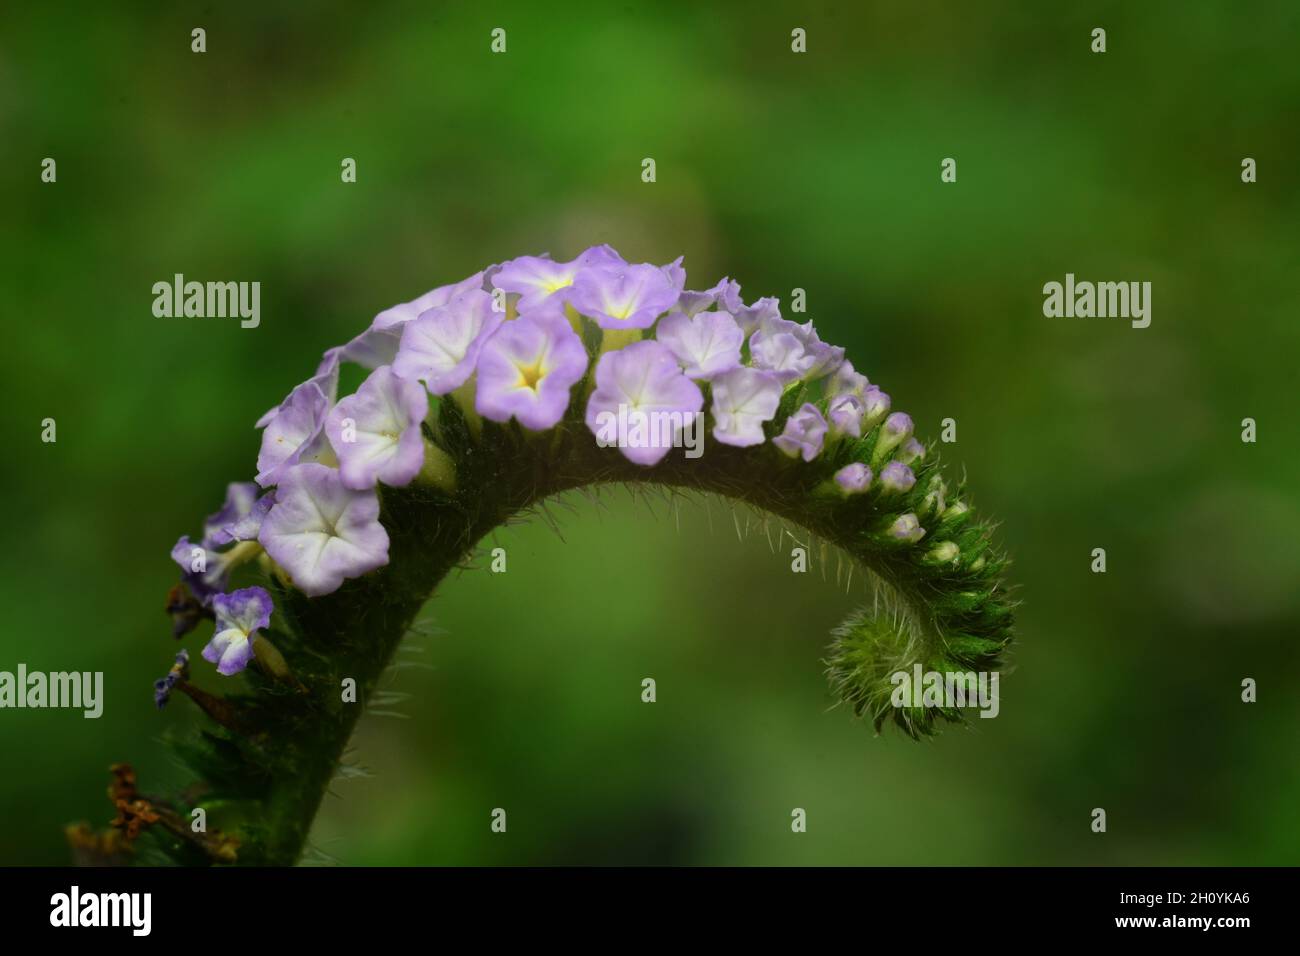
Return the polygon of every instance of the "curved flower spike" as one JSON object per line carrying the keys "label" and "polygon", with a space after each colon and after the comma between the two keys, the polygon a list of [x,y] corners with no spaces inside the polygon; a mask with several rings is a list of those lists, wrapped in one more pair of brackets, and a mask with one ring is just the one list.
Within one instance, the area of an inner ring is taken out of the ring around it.
{"label": "curved flower spike", "polygon": [[354,491],[344,486],[337,470],[311,463],[295,466],[286,472],[278,488],[276,501],[262,526],[258,539],[270,557],[288,572],[294,584],[308,596],[319,596],[336,590],[346,578],[354,578],[388,564],[389,537],[379,520],[379,503],[375,491]]}
{"label": "curved flower spike", "polygon": [[406,486],[418,473],[424,461],[424,442],[420,427],[428,409],[427,393],[420,383],[397,376],[391,367],[383,366],[373,372],[353,395],[341,400],[330,413],[325,426],[326,433],[338,459],[341,482],[349,489],[362,490],[374,487],[377,480],[393,486]]}
{"label": "curved flower spike", "polygon": [[[210,518],[198,546],[182,537],[174,554],[197,601],[176,587],[167,604],[179,633],[211,614],[218,624],[204,654],[224,674],[236,673],[255,655],[265,674],[231,702],[194,697],[227,734],[196,753],[194,767],[226,793],[243,787],[259,829],[241,832],[240,861],[291,865],[303,847],[313,814],[343,752],[360,708],[336,707],[341,681],[369,697],[432,590],[496,528],[566,492],[609,483],[656,484],[726,497],[803,528],[838,550],[872,581],[873,600],[838,629],[825,661],[832,688],[854,713],[918,737],[964,715],[955,708],[894,705],[892,673],[995,671],[1012,636],[1014,603],[1001,576],[1008,561],[993,545],[991,527],[970,509],[964,482],[946,485],[940,465],[913,435],[913,423],[809,323],[785,321],[775,298],[744,304],[738,283],[726,278],[702,292],[687,292],[683,263],[630,265],[605,245],[564,264],[526,255],[378,314],[365,332],[323,356],[316,373],[264,418],[256,484],[230,486],[224,507]],[[348,360],[374,369],[355,394],[338,400],[339,366]],[[261,569],[271,589],[230,590],[232,577]],[[269,626],[272,592],[279,612],[274,644],[258,631]],[[164,680],[155,691],[163,702],[174,686],[194,696],[199,688]],[[491,288],[509,293],[505,314],[493,311]],[[700,434],[705,402],[713,415],[710,435]],[[607,334],[576,321],[575,312],[594,320]]]}

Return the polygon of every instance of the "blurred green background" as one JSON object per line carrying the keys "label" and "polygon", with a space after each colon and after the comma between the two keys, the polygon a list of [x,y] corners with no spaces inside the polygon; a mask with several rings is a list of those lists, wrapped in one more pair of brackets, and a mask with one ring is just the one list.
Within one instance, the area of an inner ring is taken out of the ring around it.
{"label": "blurred green background", "polygon": [[[798,576],[758,533],[739,543],[723,506],[652,509],[620,492],[563,518],[564,542],[540,523],[499,532],[510,571],[453,577],[424,612],[441,628],[392,680],[408,719],[365,718],[353,754],[375,776],[338,783],[316,824],[314,847],[345,864],[494,863],[854,864],[1293,864],[1300,861],[1297,670],[1300,666],[1300,459],[1296,423],[1300,8],[1293,3],[950,3],[768,5],[495,3],[178,5],[176,9],[11,6],[0,24],[3,305],[4,548],[0,549],[0,669],[104,670],[107,708],[98,722],[67,711],[0,711],[0,863],[64,863],[63,823],[109,820],[107,765],[131,760],[148,792],[181,779],[159,735],[198,716],[186,699],[156,713],[150,691],[175,651],[161,603],[176,574],[167,551],[219,504],[227,481],[251,478],[259,440],[252,421],[380,309],[514,255],[549,251],[560,259],[607,240],[630,258],[664,262],[684,253],[693,289],[730,273],[751,297],[805,288],[817,327],[935,437],[945,416],[959,423],[944,459],[969,472],[978,505],[999,518],[1025,603],[999,716],[917,746],[891,732],[879,738],[831,704],[819,663],[831,629],[866,593],[837,586],[833,567]],[[1069,271],[1083,279],[1152,281],[1153,325],[1144,331],[1117,320],[1044,319],[1041,286]],[[262,282],[262,322],[153,318],[151,285],[174,275]],[[489,833],[491,808],[508,809],[508,835]],[[1109,573],[1089,573],[1092,548],[1107,548]],[[1108,53],[1089,52],[1092,27],[1108,29]],[[1089,832],[1091,808],[1108,810],[1109,832]],[[488,52],[493,27],[507,29],[507,54]],[[790,833],[791,808],[807,809],[808,833]],[[45,156],[58,160],[57,185],[38,181]],[[1240,702],[1243,677],[1259,681],[1259,703]],[[958,182],[940,184],[942,158],[957,158]],[[639,702],[644,676],[657,678],[658,703]],[[1245,416],[1259,421],[1258,444],[1239,441]],[[340,183],[342,158],[358,160],[358,183]],[[1258,160],[1259,183],[1240,182],[1244,156]],[[807,29],[808,53],[790,52],[793,27]],[[189,52],[194,26],[207,29],[207,53]],[[39,441],[44,417],[57,419],[57,444]],[[642,158],[656,159],[658,182],[641,182]],[[219,690],[223,680],[201,664],[198,682]]]}

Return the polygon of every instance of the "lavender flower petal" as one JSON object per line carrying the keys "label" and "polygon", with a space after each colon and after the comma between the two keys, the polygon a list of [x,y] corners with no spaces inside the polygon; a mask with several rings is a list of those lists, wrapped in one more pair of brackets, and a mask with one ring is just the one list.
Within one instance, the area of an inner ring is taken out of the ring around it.
{"label": "lavender flower petal", "polygon": [[915,514],[907,513],[898,517],[890,527],[887,533],[896,540],[914,543],[920,540],[926,533],[926,529],[920,526],[919,520]]}
{"label": "lavender flower petal", "polygon": [[216,664],[219,673],[228,676],[243,670],[252,658],[252,638],[256,632],[268,626],[273,607],[270,594],[261,587],[252,587],[218,595],[213,599],[213,609],[216,615],[216,626],[214,635],[202,652],[204,659]]}
{"label": "lavender flower petal", "polygon": [[779,405],[782,388],[781,380],[771,372],[745,367],[741,367],[724,373],[712,382],[712,412],[715,420],[714,437],[722,443],[739,447],[745,447],[760,444],[764,441],[763,423],[774,418]]}
{"label": "lavender flower petal", "polygon": [[588,363],[587,353],[581,341],[566,320],[553,315],[521,316],[501,326],[482,347],[478,360],[475,404],[478,413],[493,421],[504,422],[513,417],[526,427],[535,430],[550,428],[559,422],[568,406],[571,387],[583,377]]}
{"label": "lavender flower petal", "polygon": [[818,408],[810,403],[806,403],[788,418],[782,434],[773,439],[773,443],[782,451],[791,457],[801,456],[805,462],[810,461],[821,452],[828,425]]}
{"label": "lavender flower petal", "polygon": [[569,302],[581,313],[597,321],[601,328],[610,329],[648,328],[661,315],[673,307],[679,298],[684,280],[684,270],[645,264],[624,266],[609,266],[585,268],[577,275],[569,292]]}
{"label": "lavender flower petal", "polygon": [[853,394],[843,394],[832,397],[829,402],[827,416],[829,420],[832,433],[837,436],[849,435],[855,438],[861,437],[864,412],[863,403]]}
{"label": "lavender flower petal", "polygon": [[[597,364],[595,372],[596,387],[589,399],[584,420],[592,432],[605,443],[617,443],[624,456],[634,463],[649,466],[658,463],[680,439],[679,434],[702,409],[704,399],[699,387],[683,374],[673,353],[657,341],[642,340],[603,355]],[[619,435],[619,421],[627,422],[626,435]]]}
{"label": "lavender flower petal", "polygon": [[301,462],[320,460],[329,453],[329,447],[322,431],[329,408],[329,400],[316,382],[309,380],[293,390],[279,411],[264,429],[261,448],[257,461],[258,473],[255,481],[264,488],[277,484],[286,470]]}
{"label": "lavender flower petal", "polygon": [[379,522],[379,503],[375,490],[355,491],[345,487],[337,470],[309,462],[289,468],[278,487],[276,502],[263,524],[259,538],[268,555],[289,573],[295,585],[309,596],[319,596],[336,590],[346,578],[354,578],[388,564],[388,534]]}
{"label": "lavender flower petal", "polygon": [[400,347],[393,365],[393,371],[402,378],[425,381],[433,395],[445,395],[462,385],[472,375],[481,346],[502,323],[505,315],[494,311],[492,296],[480,290],[470,290],[446,305],[430,309],[406,325],[402,333]]}
{"label": "lavender flower petal", "polygon": [[329,414],[324,430],[338,458],[341,481],[345,487],[355,490],[371,489],[378,480],[396,488],[408,484],[419,472],[424,460],[424,441],[420,426],[428,410],[427,392],[418,382],[398,376],[391,367],[382,366],[369,376],[354,395],[342,399]]}
{"label": "lavender flower petal", "polygon": [[911,489],[915,484],[915,475],[907,465],[897,461],[891,461],[881,470],[880,481],[883,489],[888,492],[905,492]]}
{"label": "lavender flower petal", "polygon": [[547,257],[524,256],[505,262],[491,280],[494,287],[520,296],[517,304],[518,314],[528,314],[554,296],[563,302],[567,297],[568,291],[579,273],[583,268],[602,267],[624,268],[627,264],[610,246],[591,247],[569,263],[558,263]]}
{"label": "lavender flower petal", "polygon": [[844,494],[852,494],[863,493],[869,489],[873,477],[871,469],[865,464],[860,462],[855,462],[844,466],[835,473],[834,480]]}
{"label": "lavender flower petal", "polygon": [[745,334],[727,312],[711,311],[692,316],[682,312],[673,312],[663,317],[656,330],[656,339],[669,348],[690,378],[707,380],[739,366]]}

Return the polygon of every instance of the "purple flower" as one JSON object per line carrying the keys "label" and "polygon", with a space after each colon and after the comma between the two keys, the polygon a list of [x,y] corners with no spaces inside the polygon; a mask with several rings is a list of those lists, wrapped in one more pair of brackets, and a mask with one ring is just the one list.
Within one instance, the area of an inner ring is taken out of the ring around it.
{"label": "purple flower", "polygon": [[703,291],[693,291],[687,290],[682,292],[673,311],[691,316],[711,307],[720,302],[724,302],[723,311],[728,310],[728,303],[738,309],[743,308],[739,295],[739,284],[725,277],[714,288]]}
{"label": "purple flower", "polygon": [[175,662],[169,670],[168,674],[154,682],[154,699],[156,707],[160,710],[166,706],[176,685],[189,677],[189,652],[182,648],[175,656]]}
{"label": "purple flower", "polygon": [[898,412],[890,415],[885,421],[877,440],[874,456],[878,461],[912,434],[913,423],[910,417],[904,413]]}
{"label": "purple flower", "polygon": [[170,552],[173,560],[181,569],[183,581],[201,605],[208,606],[215,595],[225,589],[230,573],[223,555],[211,549],[203,543],[193,544],[187,534],[180,537]]}
{"label": "purple flower", "polygon": [[319,596],[336,590],[346,578],[356,577],[388,564],[388,534],[379,522],[379,502],[375,490],[357,491],[345,488],[337,470],[309,462],[287,470],[278,488],[276,502],[263,524],[259,538],[268,555],[288,572],[296,586],[309,596]]}
{"label": "purple flower", "polygon": [[798,327],[799,332],[795,333],[800,338],[806,352],[814,357],[813,366],[804,377],[809,380],[815,380],[836,372],[843,363],[845,351],[843,347],[833,346],[822,342],[811,320]]}
{"label": "purple flower", "polygon": [[233,540],[228,529],[247,515],[252,510],[260,490],[254,482],[234,482],[228,484],[225,501],[219,510],[208,516],[204,523],[203,532],[203,540],[206,545],[218,547],[226,544]]}
{"label": "purple flower", "polygon": [[914,486],[916,480],[913,471],[906,465],[897,461],[890,461],[880,473],[880,481],[884,490],[888,492],[906,492]]}
{"label": "purple flower", "polygon": [[863,406],[862,430],[864,434],[882,420],[888,412],[891,404],[890,396],[875,386],[868,386],[860,398]]}
{"label": "purple flower", "polygon": [[656,339],[669,348],[690,378],[707,380],[740,365],[741,350],[744,340],[744,334],[729,313],[712,311],[689,315],[683,312],[673,312],[663,317],[656,330]]}
{"label": "purple flower", "polygon": [[827,385],[827,394],[831,396],[846,395],[853,395],[861,399],[871,384],[867,377],[856,372],[850,360],[843,360],[835,371]]}
{"label": "purple flower", "polygon": [[429,291],[409,302],[398,304],[377,314],[370,325],[371,329],[381,329],[404,325],[428,310],[445,305],[466,292],[473,290],[483,290],[485,273],[479,272],[459,282],[439,287]]}
{"label": "purple flower", "polygon": [[684,288],[686,277],[686,272],[682,264],[684,257],[680,255],[676,260],[662,267],[662,270],[671,283],[675,286],[679,294]]}
{"label": "purple flower", "polygon": [[223,553],[215,549],[236,542],[249,541],[256,537],[259,528],[274,499],[272,491],[257,498],[257,485],[249,482],[228,484],[225,503],[205,520],[202,538],[198,543],[191,542],[188,535],[181,536],[170,552],[173,560],[182,570],[182,580],[197,602],[197,608],[189,606],[182,590],[169,596],[168,610],[173,616],[174,636],[179,637],[192,630],[201,614],[199,609],[208,607],[216,594],[226,589],[233,560],[236,564],[249,556],[246,549],[231,548]]}
{"label": "purple flower", "polygon": [[748,307],[740,301],[739,286],[735,284],[734,291],[730,289],[718,299],[727,311],[731,313],[746,335],[751,334],[766,321],[781,320],[778,299],[771,297],[761,298]]}
{"label": "purple flower", "polygon": [[344,347],[333,347],[324,353],[314,375],[291,391],[284,401],[261,416],[255,424],[258,429],[265,428],[291,400],[298,389],[310,383],[316,384],[325,396],[329,405],[336,400],[342,352]]}
{"label": "purple flower", "polygon": [[[789,331],[770,323],[759,327],[750,338],[750,348],[753,364],[757,368],[769,371],[778,377],[782,384],[789,384],[803,378],[813,368],[815,357],[806,353],[798,337]],[[796,327],[794,323],[784,323]]]}
{"label": "purple flower", "polygon": [[755,366],[773,371],[787,384],[794,381],[815,379],[834,371],[843,360],[844,349],[827,345],[821,341],[811,321],[801,325],[772,315],[762,319],[750,339],[750,348]]}
{"label": "purple flower", "polygon": [[286,470],[301,462],[320,461],[331,453],[322,429],[331,403],[315,381],[308,380],[294,390],[263,431],[262,442],[257,461],[257,483],[263,487],[277,485]]}
{"label": "purple flower", "polygon": [[873,476],[870,468],[865,463],[855,462],[842,467],[835,473],[834,480],[845,495],[866,492],[871,484]]}
{"label": "purple flower", "polygon": [[646,328],[652,325],[657,317],[672,308],[677,302],[683,287],[684,271],[676,264],[662,268],[649,264],[618,266],[597,266],[581,270],[575,279],[569,293],[569,302],[581,313],[595,320],[601,328],[610,329]]}
{"label": "purple flower", "polygon": [[221,509],[208,517],[204,524],[203,543],[205,548],[216,548],[235,542],[255,539],[262,520],[273,502],[273,492],[267,492],[258,498],[259,488],[255,482],[240,482],[228,484],[226,500]]}
{"label": "purple flower", "polygon": [[428,409],[427,392],[418,382],[400,377],[388,366],[382,366],[368,377],[355,394],[342,399],[329,414],[325,427],[326,434],[337,456],[342,484],[349,489],[362,490],[373,487],[377,480],[398,487],[408,484],[419,472],[424,460],[424,442],[420,427]]}
{"label": "purple flower", "polygon": [[761,444],[766,439],[761,425],[774,417],[779,406],[782,387],[780,379],[773,373],[752,368],[740,367],[725,373],[712,382],[712,412],[715,420],[714,437],[722,443],[739,447]]}
{"label": "purple flower", "polygon": [[894,539],[911,543],[917,542],[926,534],[926,530],[920,526],[919,520],[915,514],[907,513],[898,517],[889,528],[887,533]]}
{"label": "purple flower", "polygon": [[204,523],[203,536],[204,541],[219,546],[227,543],[231,540],[227,535],[225,530],[227,526],[237,521],[250,511],[260,491],[259,487],[253,482],[233,482],[228,484],[225,501],[220,509],[207,517]]}
{"label": "purple flower", "polygon": [[273,607],[270,595],[262,587],[252,587],[218,595],[213,599],[213,609],[216,615],[215,634],[201,653],[204,659],[217,665],[218,672],[228,677],[243,670],[253,656],[252,639],[256,632],[268,626]]}
{"label": "purple flower", "polygon": [[433,395],[444,395],[459,387],[471,376],[482,344],[502,323],[504,315],[494,311],[492,296],[481,290],[470,290],[445,305],[428,310],[405,326],[392,370],[405,379],[425,381]]}
{"label": "purple flower", "polygon": [[342,359],[373,369],[394,363],[405,326],[428,310],[446,305],[464,293],[474,290],[483,291],[486,277],[492,270],[474,274],[460,282],[436,288],[409,302],[398,304],[377,314],[368,329],[342,347],[339,354]]}
{"label": "purple flower", "polygon": [[849,435],[855,438],[861,437],[864,410],[862,402],[853,394],[844,394],[832,397],[828,403],[827,416],[829,420],[832,434],[836,436]]}
{"label": "purple flower", "polygon": [[810,403],[806,403],[788,418],[783,433],[773,439],[773,443],[782,451],[791,457],[802,455],[804,462],[810,461],[821,452],[828,425],[818,408]]}
{"label": "purple flower", "polygon": [[240,542],[256,540],[262,523],[275,501],[275,491],[271,490],[261,495],[252,505],[247,512],[235,520],[224,525],[219,536],[214,536],[213,541],[217,542],[219,537],[228,542]]}
{"label": "purple flower", "polygon": [[558,424],[568,406],[571,387],[582,378],[588,363],[587,353],[579,337],[565,319],[549,316],[522,316],[501,326],[481,348],[477,370],[476,407],[481,416],[502,423],[513,417],[530,430],[542,430]]}
{"label": "purple flower", "polygon": [[568,290],[581,270],[590,267],[625,267],[626,263],[610,246],[604,245],[587,249],[578,257],[569,263],[558,263],[547,257],[524,256],[505,262],[491,280],[494,287],[520,296],[517,307],[519,314],[527,314],[556,294],[562,301],[568,294]]}
{"label": "purple flower", "polygon": [[684,428],[692,427],[703,406],[703,396],[698,386],[683,374],[673,353],[656,341],[642,340],[601,356],[595,371],[596,387],[589,400],[584,421],[603,445],[618,444],[626,458],[639,465],[654,465],[664,458],[672,447],[682,443],[681,433]]}
{"label": "purple flower", "polygon": [[909,438],[903,445],[898,454],[898,459],[906,464],[910,464],[916,461],[923,459],[925,454],[925,447],[918,441],[914,438]]}

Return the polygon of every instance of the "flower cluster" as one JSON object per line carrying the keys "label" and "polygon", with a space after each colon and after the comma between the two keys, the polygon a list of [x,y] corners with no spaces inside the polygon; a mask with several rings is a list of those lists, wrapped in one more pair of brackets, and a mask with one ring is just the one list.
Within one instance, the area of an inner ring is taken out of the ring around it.
{"label": "flower cluster", "polygon": [[[389,537],[380,519],[379,485],[404,486],[428,474],[431,456],[445,456],[424,425],[432,396],[457,403],[467,417],[542,431],[560,425],[575,398],[585,403],[581,420],[597,435],[600,421],[621,410],[662,416],[678,426],[709,411],[713,441],[740,449],[770,443],[779,454],[807,464],[845,443],[876,437],[864,457],[836,470],[826,493],[903,498],[917,482],[912,467],[924,454],[906,414],[890,412],[891,398],[846,362],[843,349],[823,342],[812,323],[783,319],[775,297],[744,303],[737,283],[727,278],[705,291],[688,291],[681,259],[665,265],[631,264],[605,244],[564,263],[537,256],[519,257],[385,310],[357,338],[326,351],[314,372],[257,422],[262,434],[254,482],[231,484],[223,507],[208,519],[198,544],[183,536],[171,552],[202,615],[181,601],[174,611],[179,635],[205,615],[216,619],[216,632],[202,654],[224,675],[239,672],[252,660],[254,636],[269,625],[272,598],[261,587],[229,591],[231,571],[252,557],[310,597],[324,595],[388,562]],[[913,543],[926,533],[917,514],[894,509],[886,537]],[[633,464],[653,468],[671,451],[673,441],[617,448]],[[370,372],[353,395],[338,397],[342,364],[358,364]],[[779,423],[778,414],[787,395],[798,405]]]}

